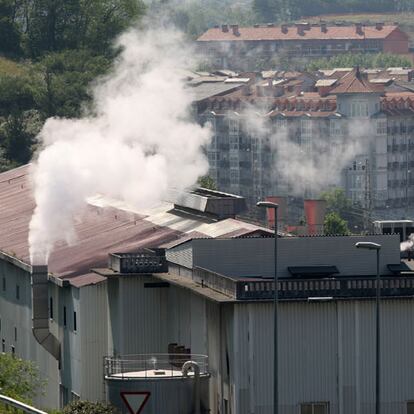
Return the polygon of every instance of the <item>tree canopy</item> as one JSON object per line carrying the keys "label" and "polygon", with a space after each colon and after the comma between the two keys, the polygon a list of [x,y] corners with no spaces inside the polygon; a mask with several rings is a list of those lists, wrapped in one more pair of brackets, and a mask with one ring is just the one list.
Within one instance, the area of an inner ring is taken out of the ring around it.
{"label": "tree canopy", "polygon": [[10,397],[21,400],[29,403],[37,394],[42,392],[45,385],[45,383],[39,379],[39,373],[38,369],[32,361],[28,361],[16,358],[11,354],[7,353],[0,353],[0,388],[2,393]]}
{"label": "tree canopy", "polygon": [[345,235],[349,234],[349,231],[348,226],[346,221],[340,217],[338,213],[334,212],[329,212],[326,216],[324,223],[324,231],[325,235]]}

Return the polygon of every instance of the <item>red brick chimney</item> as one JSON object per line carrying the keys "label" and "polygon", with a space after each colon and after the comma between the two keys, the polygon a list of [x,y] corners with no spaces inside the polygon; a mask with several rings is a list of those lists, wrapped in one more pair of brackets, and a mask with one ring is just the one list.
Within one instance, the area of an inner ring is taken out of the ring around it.
{"label": "red brick chimney", "polygon": [[356,33],[360,35],[364,34],[363,33],[363,27],[362,23],[356,23],[355,25],[356,29]]}
{"label": "red brick chimney", "polygon": [[382,30],[384,26],[384,23],[382,22],[377,22],[375,25],[376,29],[378,30]]}
{"label": "red brick chimney", "polygon": [[220,27],[222,28],[222,32],[228,32],[229,30],[228,25],[226,24],[224,24]]}
{"label": "red brick chimney", "polygon": [[326,33],[327,31],[327,23],[323,22],[322,21],[320,25],[321,29],[321,32]]}
{"label": "red brick chimney", "polygon": [[287,24],[282,24],[281,27],[282,34],[283,33],[285,34],[288,33],[288,26]]}

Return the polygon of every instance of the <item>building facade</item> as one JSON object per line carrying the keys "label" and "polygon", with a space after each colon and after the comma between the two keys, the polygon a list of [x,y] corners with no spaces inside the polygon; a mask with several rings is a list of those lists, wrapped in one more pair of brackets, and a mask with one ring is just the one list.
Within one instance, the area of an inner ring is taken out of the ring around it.
{"label": "building facade", "polygon": [[209,98],[199,115],[201,122],[210,122],[214,133],[213,140],[207,150],[210,166],[210,174],[221,190],[243,195],[251,206],[267,196],[296,196],[314,198],[334,185],[343,187],[354,203],[368,211],[381,211],[385,214],[407,215],[408,206],[414,202],[414,183],[411,173],[414,163],[414,126],[412,120],[414,100],[414,93],[406,83],[402,86],[392,80],[387,72],[378,73],[374,80],[367,73],[354,69],[343,69],[314,80],[313,87],[304,87],[300,77],[263,80],[230,94]]}
{"label": "building facade", "polygon": [[231,68],[237,70],[251,70],[256,68],[257,60],[267,62],[284,58],[316,58],[333,56],[344,53],[378,53],[409,54],[409,43],[408,36],[397,25],[378,23],[374,25],[338,25],[299,23],[294,25],[287,25],[275,26],[274,24],[258,25],[251,27],[240,27],[236,25],[226,25],[218,26],[209,29],[197,39],[197,44],[202,54],[215,68]]}

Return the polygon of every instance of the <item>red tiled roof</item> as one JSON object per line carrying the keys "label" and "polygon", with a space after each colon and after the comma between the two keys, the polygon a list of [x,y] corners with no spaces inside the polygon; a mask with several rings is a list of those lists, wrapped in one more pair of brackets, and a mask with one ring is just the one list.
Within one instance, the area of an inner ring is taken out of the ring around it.
{"label": "red tiled roof", "polygon": [[330,91],[330,94],[355,93],[380,93],[384,92],[384,86],[379,84],[372,84],[360,73],[359,69],[355,69],[342,77],[339,81],[339,85]]}
{"label": "red tiled roof", "polygon": [[338,40],[342,39],[351,40],[380,39],[385,39],[393,32],[400,29],[395,25],[384,25],[382,29],[378,30],[375,26],[363,26],[361,32],[358,33],[355,26],[327,26],[326,32],[322,31],[320,26],[311,26],[309,30],[300,31],[294,26],[289,26],[285,34],[280,27],[240,27],[238,30],[239,35],[235,35],[230,26],[228,32],[223,32],[221,28],[212,28],[208,30],[196,40],[200,42],[209,41],[250,41],[273,40]]}
{"label": "red tiled roof", "polygon": [[[50,256],[49,265],[49,271],[79,287],[100,282],[105,278],[89,271],[93,268],[106,267],[108,254],[112,252],[131,252],[144,247],[156,247],[188,237],[188,233],[174,229],[166,225],[158,225],[153,223],[149,216],[134,213],[110,207],[97,207],[89,203],[80,221],[76,223],[75,228],[77,239],[75,245],[69,246],[63,242],[58,244]],[[24,166],[4,173],[0,174],[0,250],[29,264],[28,227],[35,206],[29,178],[29,166]],[[212,224],[215,228],[215,232],[221,235],[234,232],[238,228],[241,234],[250,234],[253,228],[261,229],[260,227],[232,219],[227,219]],[[205,222],[195,218],[191,222],[194,227]],[[176,222],[183,219],[177,216]]]}

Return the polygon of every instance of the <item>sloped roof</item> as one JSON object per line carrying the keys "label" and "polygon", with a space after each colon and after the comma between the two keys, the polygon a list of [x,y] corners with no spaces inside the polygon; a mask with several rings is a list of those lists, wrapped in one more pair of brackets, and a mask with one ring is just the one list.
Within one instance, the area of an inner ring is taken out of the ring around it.
{"label": "sloped roof", "polygon": [[[108,254],[112,252],[132,252],[144,247],[156,247],[186,238],[195,232],[204,237],[216,237],[235,234],[239,235],[250,234],[255,230],[267,230],[249,223],[234,219],[215,221],[203,217],[171,211],[174,205],[167,203],[162,203],[153,209],[142,211],[138,211],[115,200],[112,201],[99,197],[90,200],[80,219],[74,224],[78,240],[70,247],[63,242],[58,244],[49,259],[49,271],[63,280],[68,280],[75,286],[79,287],[100,282],[105,279],[101,276],[90,272],[91,268],[106,267]],[[35,207],[29,176],[29,167],[28,165],[0,174],[0,250],[21,260],[30,265],[28,239],[29,223]]]}
{"label": "sloped roof", "polygon": [[397,30],[399,31],[398,26],[394,25],[384,25],[380,30],[373,26],[362,26],[362,31],[357,31],[355,26],[327,26],[327,31],[322,31],[320,26],[313,26],[311,25],[309,29],[300,31],[294,26],[288,26],[284,33],[281,26],[277,26],[271,27],[267,26],[251,27],[242,27],[238,28],[238,35],[234,34],[230,26],[227,32],[223,32],[221,27],[209,29],[196,40],[200,42],[211,41],[251,41],[274,40],[355,40],[378,39],[385,39],[392,33]]}
{"label": "sloped roof", "polygon": [[342,77],[339,81],[339,85],[329,92],[332,94],[353,93],[380,93],[384,92],[384,86],[370,83],[360,71],[356,68]]}

